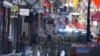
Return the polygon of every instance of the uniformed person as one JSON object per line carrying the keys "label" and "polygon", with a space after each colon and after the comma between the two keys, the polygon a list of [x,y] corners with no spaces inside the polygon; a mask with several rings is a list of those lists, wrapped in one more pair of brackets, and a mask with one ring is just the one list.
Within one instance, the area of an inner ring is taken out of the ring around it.
{"label": "uniformed person", "polygon": [[42,31],[43,32],[39,32],[38,38],[39,44],[40,55],[44,55],[44,52],[42,51],[45,51],[45,44],[47,41],[47,35]]}
{"label": "uniformed person", "polygon": [[[54,33],[52,39],[51,39],[53,46],[51,49],[51,51],[52,55],[50,56],[57,56],[58,46],[61,41],[60,37],[58,33]],[[54,52],[53,53],[53,51],[54,51]]]}

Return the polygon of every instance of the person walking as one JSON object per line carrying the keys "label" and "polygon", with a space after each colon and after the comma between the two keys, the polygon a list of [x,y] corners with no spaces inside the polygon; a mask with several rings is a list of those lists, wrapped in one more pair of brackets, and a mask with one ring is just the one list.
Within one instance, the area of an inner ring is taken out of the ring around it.
{"label": "person walking", "polygon": [[52,36],[50,32],[48,33],[47,34],[47,42],[51,42],[51,40]]}
{"label": "person walking", "polygon": [[58,33],[53,33],[52,39],[51,40],[53,44],[53,47],[51,49],[52,52],[50,53],[53,54],[49,56],[57,56],[58,50],[59,45],[58,47],[59,44],[60,46],[61,39]]}
{"label": "person walking", "polygon": [[52,37],[52,33],[48,31],[47,31],[46,35],[47,35],[46,47],[47,49],[46,50],[46,54],[47,52],[48,56],[50,56],[51,53],[50,52],[52,44],[52,40],[51,42]]}
{"label": "person walking", "polygon": [[40,55],[43,56],[41,55],[46,55],[45,52],[45,44],[47,41],[47,34],[46,36],[45,32],[41,31],[43,32],[39,32],[38,38],[39,42],[39,47]]}
{"label": "person walking", "polygon": [[25,56],[26,51],[27,47],[28,39],[27,41],[26,33],[24,31],[21,38],[21,49],[20,47],[22,54],[21,56]]}
{"label": "person walking", "polygon": [[33,52],[33,56],[37,56],[38,46],[38,32],[34,32],[31,37],[31,41],[30,44],[32,47]]}

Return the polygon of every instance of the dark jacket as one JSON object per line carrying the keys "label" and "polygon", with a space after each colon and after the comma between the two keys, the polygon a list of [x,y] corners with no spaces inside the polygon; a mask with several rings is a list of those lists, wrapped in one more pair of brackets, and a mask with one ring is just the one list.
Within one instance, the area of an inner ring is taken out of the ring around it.
{"label": "dark jacket", "polygon": [[22,35],[20,40],[21,40],[22,45],[23,44],[27,44],[28,40],[28,38],[24,35]]}
{"label": "dark jacket", "polygon": [[43,33],[39,33],[38,36],[38,40],[39,44],[45,44],[45,43],[47,40],[47,35]]}
{"label": "dark jacket", "polygon": [[38,44],[38,33],[33,33],[33,35],[31,37],[31,43],[30,41],[31,45],[34,44]]}
{"label": "dark jacket", "polygon": [[47,34],[47,41],[51,41],[52,36],[49,34]]}

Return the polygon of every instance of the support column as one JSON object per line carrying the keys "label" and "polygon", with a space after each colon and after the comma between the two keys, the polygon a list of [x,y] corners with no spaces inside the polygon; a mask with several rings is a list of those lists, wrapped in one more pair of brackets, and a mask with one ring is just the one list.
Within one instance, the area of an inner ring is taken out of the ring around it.
{"label": "support column", "polygon": [[6,9],[7,8],[3,7],[3,16],[2,20],[3,18],[2,24],[3,22],[2,29],[2,54],[6,54],[7,53],[6,50],[7,52],[6,48],[7,46],[6,47],[7,43],[7,38],[8,40],[7,36],[6,27],[6,22],[5,17],[7,16],[5,16],[7,12],[6,11],[5,13]]}
{"label": "support column", "polygon": [[20,51],[20,41],[22,29],[22,18],[19,14],[20,10],[19,9],[20,9],[20,5],[19,4],[21,3],[18,3],[18,6],[19,10],[18,8],[18,13],[17,24],[15,25],[17,25],[16,38],[17,39],[16,44],[16,53],[19,53]]}
{"label": "support column", "polygon": [[21,32],[22,28],[22,20],[21,16],[18,15],[16,26],[17,26],[16,37],[17,41],[16,42],[16,53],[19,53],[20,51],[20,42],[21,34],[22,30]]}
{"label": "support column", "polygon": [[88,0],[88,4],[87,17],[87,31],[86,38],[86,42],[89,42],[90,32],[90,4],[91,4],[90,0]]}
{"label": "support column", "polygon": [[[41,23],[42,20],[41,19],[41,13],[39,13],[38,18],[39,19],[38,22],[38,28],[39,30],[42,24]],[[40,8],[38,9],[43,9],[43,0],[41,0],[39,1],[40,5]]]}

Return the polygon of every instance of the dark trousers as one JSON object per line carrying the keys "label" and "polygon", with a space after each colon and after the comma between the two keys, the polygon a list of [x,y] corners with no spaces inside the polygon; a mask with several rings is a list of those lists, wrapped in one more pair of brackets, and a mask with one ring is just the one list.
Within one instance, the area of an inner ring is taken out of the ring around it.
{"label": "dark trousers", "polygon": [[22,53],[22,55],[20,56],[25,56],[26,50],[26,44],[21,43],[23,44],[21,44],[21,49],[20,49]]}

